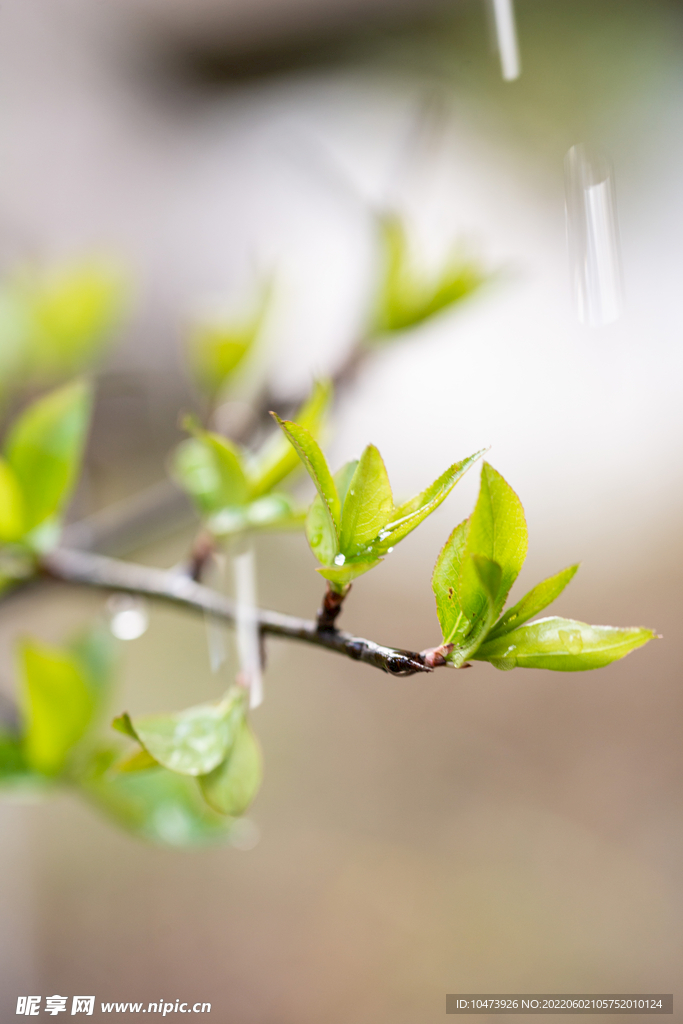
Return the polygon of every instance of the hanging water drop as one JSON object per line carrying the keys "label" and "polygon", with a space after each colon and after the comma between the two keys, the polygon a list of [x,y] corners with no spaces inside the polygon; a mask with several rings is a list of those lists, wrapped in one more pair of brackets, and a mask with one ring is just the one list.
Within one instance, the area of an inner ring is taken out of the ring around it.
{"label": "hanging water drop", "polygon": [[145,633],[149,624],[149,616],[146,604],[142,599],[126,595],[113,595],[107,602],[107,608],[111,616],[109,626],[111,633],[118,639],[127,641],[137,639]]}

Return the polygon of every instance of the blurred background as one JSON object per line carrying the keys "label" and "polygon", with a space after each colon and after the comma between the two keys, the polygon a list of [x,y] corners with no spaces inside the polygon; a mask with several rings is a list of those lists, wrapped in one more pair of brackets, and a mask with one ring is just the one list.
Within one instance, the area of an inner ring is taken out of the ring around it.
{"label": "blurred background", "polygon": [[[142,845],[66,795],[45,804],[3,803],[0,946],[4,1020],[22,992],[97,994],[98,1000],[208,1000],[217,1019],[245,1024],[411,1024],[442,1019],[445,992],[677,992],[683,962],[680,633],[683,481],[682,326],[683,8],[672,0],[516,0],[522,77],[503,82],[483,2],[455,0],[5,0],[0,11],[0,266],[5,277],[30,260],[46,264],[100,253],[119,262],[130,284],[125,322],[101,370],[95,425],[75,518],[163,480],[169,450],[181,438],[177,414],[195,402],[180,356],[185,325],[198,305],[218,295],[237,301],[265,274],[276,278],[274,310],[265,330],[263,365],[283,402],[305,390],[313,375],[334,371],[364,327],[378,261],[372,211],[390,205],[407,217],[426,265],[437,264],[455,239],[494,274],[474,297],[373,353],[339,404],[328,447],[334,465],[377,443],[398,495],[417,492],[453,461],[483,447],[526,505],[531,549],[518,591],[580,559],[581,571],[556,609],[586,621],[655,627],[665,639],[600,672],[572,675],[491,668],[400,680],[312,649],[270,641],[265,703],[254,715],[267,762],[264,786],[252,810],[251,847],[182,852]],[[624,279],[624,315],[605,328],[581,327],[570,285],[564,210],[563,155],[578,142],[597,147],[614,167]],[[430,587],[431,568],[446,535],[471,510],[478,484],[473,472],[428,522],[378,569],[357,581],[343,617],[346,628],[382,642],[418,649],[439,641]],[[167,711],[220,694],[236,665],[211,674],[203,622],[154,607],[148,631],[125,646],[115,711]],[[63,589],[26,594],[1,609],[0,683],[13,693],[13,642],[26,631],[55,643],[99,611],[105,599]],[[310,617],[322,588],[302,535],[264,535],[256,544],[263,605]],[[156,537],[128,538],[122,554],[165,567],[184,556],[193,527],[179,515]]]}

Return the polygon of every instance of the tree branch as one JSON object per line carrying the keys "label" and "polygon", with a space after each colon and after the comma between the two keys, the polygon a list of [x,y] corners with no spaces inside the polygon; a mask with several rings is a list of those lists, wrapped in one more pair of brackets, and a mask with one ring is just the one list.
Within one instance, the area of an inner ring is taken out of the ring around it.
{"label": "tree branch", "polygon": [[[59,547],[42,558],[41,572],[46,577],[66,583],[138,595],[176,605],[193,611],[206,613],[230,624],[235,624],[236,610],[233,602],[217,592],[192,580],[187,574],[134,564],[89,552]],[[267,610],[259,610],[257,619],[260,633],[291,639],[329,649],[397,676],[403,676],[432,671],[435,664],[429,654],[387,647],[333,628],[320,630],[315,622]]]}

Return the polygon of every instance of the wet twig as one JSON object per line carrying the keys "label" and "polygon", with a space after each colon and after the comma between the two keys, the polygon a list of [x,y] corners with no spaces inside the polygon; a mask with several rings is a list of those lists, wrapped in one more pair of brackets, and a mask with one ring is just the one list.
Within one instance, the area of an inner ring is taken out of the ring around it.
{"label": "wet twig", "polygon": [[[43,576],[57,581],[110,591],[123,592],[154,599],[198,612],[207,613],[234,626],[237,611],[233,602],[217,592],[193,580],[186,574],[135,564],[88,552],[59,547],[45,556],[40,566]],[[260,634],[281,637],[328,649],[397,676],[403,676],[432,671],[436,664],[426,654],[402,649],[387,647],[333,628],[321,630],[316,622],[266,610],[258,610],[257,621]]]}

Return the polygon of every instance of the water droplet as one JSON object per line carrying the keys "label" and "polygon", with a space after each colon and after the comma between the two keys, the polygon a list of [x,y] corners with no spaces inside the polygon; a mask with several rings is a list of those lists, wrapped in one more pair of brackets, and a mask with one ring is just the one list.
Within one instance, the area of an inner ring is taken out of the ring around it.
{"label": "water droplet", "polygon": [[355,490],[354,489],[350,489],[349,492],[350,495],[354,495],[355,494]]}
{"label": "water droplet", "polygon": [[145,602],[139,599],[124,595],[111,596],[107,603],[107,607],[111,615],[110,624],[111,633],[119,640],[133,640],[138,638],[146,632],[149,624],[149,616]]}
{"label": "water droplet", "polygon": [[390,531],[386,530],[381,530],[378,535],[378,539],[382,541],[386,539],[386,538],[390,536]]}
{"label": "water droplet", "polygon": [[387,554],[388,554],[392,553],[394,549],[393,546],[387,549]]}
{"label": "water droplet", "polygon": [[563,646],[568,653],[575,655],[581,653],[583,649],[583,640],[581,634],[578,630],[559,630],[558,635]]}
{"label": "water droplet", "polygon": [[503,671],[512,670],[517,666],[517,662],[515,658],[503,657],[504,658],[491,659],[491,664],[496,668]]}
{"label": "water droplet", "polygon": [[334,564],[340,566],[344,565],[345,561],[345,555],[341,553],[337,554],[334,559]]}

